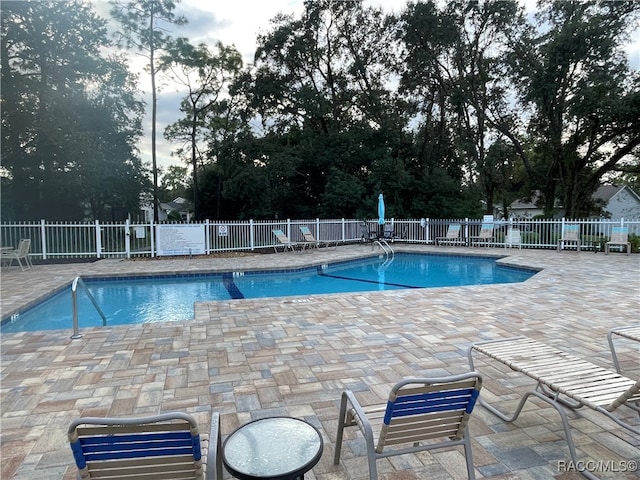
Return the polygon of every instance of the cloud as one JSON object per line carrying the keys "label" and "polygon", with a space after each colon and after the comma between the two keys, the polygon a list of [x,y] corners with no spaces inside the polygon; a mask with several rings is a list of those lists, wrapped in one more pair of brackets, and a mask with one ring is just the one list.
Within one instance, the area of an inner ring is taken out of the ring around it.
{"label": "cloud", "polygon": [[[228,46],[234,45],[242,55],[245,65],[253,63],[258,35],[267,33],[271,27],[271,20],[279,13],[297,16],[304,11],[303,0],[230,0],[219,2],[213,2],[209,0],[183,0],[176,4],[175,14],[187,17],[188,24],[180,27],[176,26],[170,33],[174,37],[188,37],[190,42],[195,45],[202,43],[212,46],[219,41]],[[182,114],[179,110],[180,101],[186,93],[175,86],[163,85],[158,100],[158,119],[157,154],[158,164],[165,168],[170,165],[181,163],[178,159],[169,155],[175,146],[169,144],[162,135],[166,126],[181,118]],[[131,61],[132,68],[140,69],[140,85],[145,94],[144,98],[147,103],[146,114],[144,121],[145,137],[141,140],[140,147],[144,160],[150,162],[151,103],[149,75],[142,70],[143,63],[139,56]],[[631,68],[640,70],[640,31],[636,31],[631,42],[625,50],[629,56]],[[407,4],[401,0],[364,0],[365,6],[379,6],[386,12],[400,12]],[[96,0],[101,15],[108,19],[108,3],[103,0]],[[536,10],[536,0],[521,0],[529,14]]]}
{"label": "cloud", "polygon": [[[212,46],[219,41],[226,45],[234,45],[242,55],[245,65],[253,61],[258,33],[268,31],[269,20],[279,13],[300,13],[303,9],[302,0],[272,0],[266,1],[244,0],[233,0],[225,2],[212,2],[200,0],[184,0],[176,5],[175,14],[185,16],[189,22],[183,26],[175,26],[170,33],[174,38],[187,37],[192,44],[197,45],[203,43]],[[170,153],[181,145],[172,145],[163,138],[164,128],[180,119],[183,115],[179,110],[181,100],[187,93],[185,89],[177,85],[167,85],[164,80],[160,80],[161,86],[158,96],[156,154],[158,166],[164,168],[181,162]],[[145,66],[145,60],[138,56],[132,55],[130,62],[131,68],[140,71],[140,85],[147,107],[143,121],[144,135],[139,144],[141,155],[145,162],[151,163],[151,88],[149,75],[141,69]],[[108,10],[104,8],[105,2],[100,1],[100,13],[107,18]]]}

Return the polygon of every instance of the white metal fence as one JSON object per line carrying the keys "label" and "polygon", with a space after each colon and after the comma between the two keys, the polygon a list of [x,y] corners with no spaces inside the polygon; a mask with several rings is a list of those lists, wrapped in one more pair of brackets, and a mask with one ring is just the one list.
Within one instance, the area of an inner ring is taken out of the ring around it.
{"label": "white metal fence", "polygon": [[[33,259],[42,260],[61,258],[111,258],[152,257],[158,255],[156,223],[100,223],[54,223],[43,220],[39,222],[0,223],[0,247],[15,247],[22,238],[32,239],[30,255]],[[265,249],[272,249],[279,244],[272,229],[280,229],[294,242],[303,240],[299,227],[308,226],[318,241],[360,242],[363,238],[363,231],[378,231],[378,220],[337,219],[318,219],[296,220],[281,220],[215,221],[202,222],[205,233],[205,254],[228,251],[253,251]],[[494,221],[494,235],[493,246],[506,246],[506,232],[509,227],[519,228],[521,235],[521,247],[526,248],[556,248],[564,223],[579,224],[583,248],[602,250],[604,243],[610,238],[612,226],[627,226],[631,237],[640,235],[640,220],[612,219],[559,219]],[[479,234],[482,219],[424,219],[388,219],[386,225],[392,225],[396,241],[427,244],[433,244],[436,238],[445,236],[449,223],[461,223],[461,237],[468,239]]]}

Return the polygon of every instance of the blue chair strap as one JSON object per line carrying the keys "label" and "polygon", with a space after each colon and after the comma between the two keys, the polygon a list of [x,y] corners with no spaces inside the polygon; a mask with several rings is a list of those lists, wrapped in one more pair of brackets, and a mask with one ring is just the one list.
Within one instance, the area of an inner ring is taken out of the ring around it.
{"label": "blue chair strap", "polygon": [[402,396],[398,396],[395,401],[388,401],[383,423],[389,425],[392,418],[433,413],[437,412],[453,410],[468,410],[470,401],[475,403],[474,392],[476,398],[478,391],[472,388],[446,391],[440,391],[418,394]]}
{"label": "blue chair strap", "polygon": [[76,440],[70,444],[74,458],[74,459],[79,470],[86,468],[86,459],[85,459],[82,447],[80,440]]}
{"label": "blue chair strap", "polygon": [[202,459],[200,435],[192,435],[186,432],[171,432],[147,434],[135,434],[100,436],[82,438],[71,445],[78,467],[83,468],[78,461],[79,454],[83,465],[88,461],[134,458],[140,458],[154,456],[185,455],[192,455],[195,462]]}

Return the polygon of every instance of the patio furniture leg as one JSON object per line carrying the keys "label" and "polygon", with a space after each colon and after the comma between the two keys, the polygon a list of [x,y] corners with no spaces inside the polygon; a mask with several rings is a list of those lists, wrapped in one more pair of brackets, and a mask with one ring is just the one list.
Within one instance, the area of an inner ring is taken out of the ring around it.
{"label": "patio furniture leg", "polygon": [[[568,446],[570,455],[574,465],[579,463],[567,416],[559,402],[536,390],[525,392],[512,416],[509,416],[483,400],[482,395],[479,396],[478,401],[482,406],[505,422],[510,423],[516,420],[521,412],[527,400],[530,396],[534,396],[547,403],[555,409],[560,416],[565,434],[565,439]],[[591,480],[599,480],[599,478],[586,470],[579,472],[585,477]],[[468,350],[468,358],[471,370],[474,370],[472,355],[472,349]]]}

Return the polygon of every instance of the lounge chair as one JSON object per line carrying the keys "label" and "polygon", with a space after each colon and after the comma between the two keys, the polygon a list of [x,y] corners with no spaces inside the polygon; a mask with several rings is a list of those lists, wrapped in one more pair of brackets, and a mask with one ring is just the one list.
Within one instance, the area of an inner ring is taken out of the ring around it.
{"label": "lounge chair", "polygon": [[580,252],[581,243],[580,236],[580,226],[577,224],[566,224],[563,226],[561,238],[558,241],[557,248],[558,252],[562,250],[565,246],[565,244],[575,244],[576,246],[577,252]]}
{"label": "lounge chair", "polygon": [[466,241],[460,237],[461,224],[450,224],[445,237],[435,237],[435,245],[448,244],[454,245],[459,244],[466,245]]}
{"label": "lounge chair", "polygon": [[482,223],[478,236],[473,236],[469,237],[469,243],[472,248],[474,244],[483,244],[488,247],[491,242],[493,242],[494,236],[494,227],[493,223]]}
{"label": "lounge chair", "polygon": [[522,247],[522,237],[520,229],[512,227],[509,227],[506,234],[505,239],[504,248],[517,246],[520,250]]}
{"label": "lounge chair", "polygon": [[334,464],[339,464],[344,428],[357,425],[365,438],[370,480],[378,480],[376,461],[381,458],[460,445],[464,446],[468,477],[475,479],[470,439],[467,423],[482,385],[481,377],[474,371],[466,374],[437,378],[412,378],[399,382],[392,388],[386,404],[362,407],[352,391],[346,390],[342,395],[334,459]]}
{"label": "lounge chair", "polygon": [[396,236],[394,226],[393,224],[385,224],[383,229],[383,233],[382,238],[386,240],[390,240],[393,243],[395,240]]}
{"label": "lounge chair", "polygon": [[[29,257],[29,254],[31,239],[21,239],[17,248],[13,250],[3,250],[0,254],[0,263],[10,268],[12,265],[14,260],[16,260],[22,271],[32,268],[32,263]],[[22,261],[24,261],[24,266],[22,262]]]}
{"label": "lounge chair", "polygon": [[287,235],[285,235],[283,231],[279,229],[273,229],[272,231],[280,244],[273,246],[276,253],[278,252],[278,247],[282,247],[282,251],[284,252],[288,250],[293,251],[302,250],[308,246],[308,242],[294,242],[290,241]]}
{"label": "lounge chair", "polygon": [[211,419],[210,435],[199,435],[197,421],[189,415],[178,412],[139,418],[106,418],[84,417],[72,422],[68,430],[68,436],[73,454],[78,470],[77,479],[109,478],[126,479],[197,479],[218,480],[222,479],[222,463],[218,453],[221,441],[219,426],[219,413],[213,412]]}
{"label": "lounge chair", "polygon": [[609,254],[610,248],[611,245],[615,245],[624,246],[626,254],[629,255],[631,248],[631,244],[628,240],[628,227],[612,227],[611,237],[610,241],[605,243],[605,254]]}
{"label": "lounge chair", "polygon": [[365,221],[360,225],[361,229],[361,241],[364,242],[369,243],[374,241],[378,238],[378,234],[374,231],[370,231]]}
{"label": "lounge chair", "polygon": [[[619,425],[638,435],[640,431],[640,427],[629,424],[614,414],[620,407],[625,406],[640,412],[640,380],[636,381],[609,370],[567,354],[557,349],[525,337],[516,337],[506,339],[481,342],[473,344],[468,351],[469,366],[474,369],[473,353],[482,354],[504,364],[514,371],[523,373],[537,382],[535,389],[524,393],[513,415],[509,416],[481,399],[479,403],[504,421],[511,423],[516,420],[528,398],[534,396],[552,406],[560,415],[571,458],[574,465],[584,464],[577,457],[569,423],[563,408],[577,409],[584,406],[601,413]],[[581,473],[587,478],[598,479],[585,468]]]}
{"label": "lounge chair", "polygon": [[618,373],[621,373],[621,370],[613,339],[615,335],[630,340],[637,342],[640,342],[640,324],[635,326],[627,326],[614,328],[610,330],[607,337],[615,368]]}
{"label": "lounge chair", "polygon": [[315,238],[309,227],[305,226],[298,226],[301,232],[305,241],[309,248],[318,248],[321,246],[331,247],[332,243],[334,247],[337,248],[338,241],[320,241]]}

